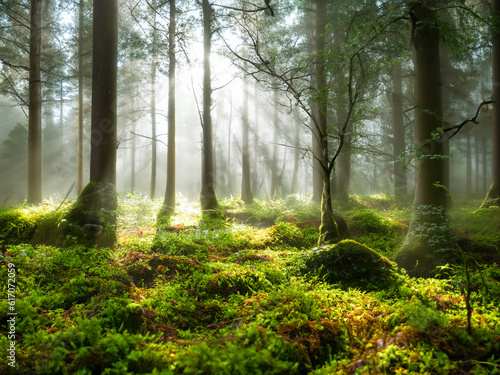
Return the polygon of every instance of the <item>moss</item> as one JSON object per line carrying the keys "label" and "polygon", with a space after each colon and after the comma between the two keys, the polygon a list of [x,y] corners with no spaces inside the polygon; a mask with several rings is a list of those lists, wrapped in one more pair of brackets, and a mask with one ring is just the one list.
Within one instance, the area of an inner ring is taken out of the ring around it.
{"label": "moss", "polygon": [[272,240],[272,244],[275,246],[284,246],[282,245],[298,248],[302,247],[304,235],[297,226],[287,222],[279,222],[270,228],[269,232],[271,236]]}
{"label": "moss", "polygon": [[398,222],[384,217],[378,214],[374,211],[370,209],[350,210],[346,216],[348,221],[352,238],[361,243],[365,244],[369,247],[390,257],[401,244],[405,231],[405,226]]}
{"label": "moss", "polygon": [[0,245],[6,246],[9,245],[15,245],[23,243],[29,243],[34,235],[39,224],[44,216],[47,212],[42,205],[35,207],[5,207],[0,210]]}
{"label": "moss", "polygon": [[201,268],[199,263],[191,259],[185,257],[165,255],[155,254],[147,254],[136,252],[128,254],[126,258],[121,263],[127,273],[134,283],[138,286],[142,286],[149,287],[153,286],[155,279],[159,276],[169,279],[175,278],[178,274],[190,273]]}
{"label": "moss", "polygon": [[344,288],[359,288],[363,290],[376,290],[390,287],[395,284],[397,279],[394,265],[387,259],[368,247],[353,240],[344,240],[332,246],[318,248],[313,250],[306,255],[305,266],[302,273],[308,273],[322,277],[325,281],[335,284],[339,284]]}

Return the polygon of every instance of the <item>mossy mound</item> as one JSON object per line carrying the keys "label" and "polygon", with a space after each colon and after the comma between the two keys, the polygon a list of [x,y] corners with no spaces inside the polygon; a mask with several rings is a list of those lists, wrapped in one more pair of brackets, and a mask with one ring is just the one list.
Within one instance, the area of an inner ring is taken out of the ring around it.
{"label": "mossy mound", "polygon": [[23,243],[29,243],[34,235],[38,225],[41,221],[46,211],[37,207],[2,207],[0,211],[0,245],[15,245]]}
{"label": "mossy mound", "polygon": [[185,257],[155,254],[146,254],[138,252],[132,252],[127,255],[127,257],[120,262],[133,282],[138,286],[152,287],[156,278],[160,275],[166,278],[171,279],[179,275],[186,273],[190,273],[203,267],[194,260],[189,259]]}
{"label": "mossy mound", "polygon": [[310,251],[306,256],[303,273],[321,276],[327,283],[338,284],[343,288],[358,288],[364,290],[378,290],[388,288],[394,285],[398,279],[395,266],[387,259],[368,247],[353,240],[344,240],[334,245],[328,247],[324,246]]}
{"label": "mossy mound", "polygon": [[282,245],[299,248],[303,245],[304,235],[297,226],[287,222],[279,222],[270,228],[269,233],[272,239],[272,245],[277,246],[284,246]]}

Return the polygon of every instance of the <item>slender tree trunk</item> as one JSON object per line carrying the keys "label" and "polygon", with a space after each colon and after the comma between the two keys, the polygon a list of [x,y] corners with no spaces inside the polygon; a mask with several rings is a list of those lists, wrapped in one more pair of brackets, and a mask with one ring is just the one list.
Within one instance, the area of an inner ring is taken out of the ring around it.
{"label": "slender tree trunk", "polygon": [[493,107],[493,127],[492,144],[493,148],[492,165],[492,183],[484,201],[483,202],[481,207],[484,208],[492,206],[500,206],[500,113],[499,108],[500,104],[500,34],[499,29],[500,21],[498,21],[500,14],[500,0],[492,0],[492,6],[495,25],[492,28],[493,32],[492,37],[492,73],[493,98],[494,102]]}
{"label": "slender tree trunk", "polygon": [[156,80],[157,60],[156,51],[157,39],[156,4],[156,0],[152,0],[153,32],[152,41],[153,45],[152,50],[151,75],[151,108],[152,144],[151,167],[150,196],[151,199],[155,198],[156,183],[157,149],[157,144],[156,139],[157,135],[156,128]]}
{"label": "slender tree trunk", "polygon": [[80,0],[78,7],[78,84],[78,119],[77,142],[77,163],[76,190],[77,194],[80,194],[83,188],[83,170],[84,148],[83,140],[84,120],[83,95],[83,81],[84,77],[83,70],[83,33],[84,11],[84,0]]}
{"label": "slender tree trunk", "polygon": [[[323,167],[320,160],[323,157],[322,152],[322,130],[316,119],[319,119],[321,116],[319,108],[319,103],[312,99],[311,104],[311,113],[312,117],[310,122],[312,139],[312,152],[313,156],[312,161],[312,173],[313,201],[320,202],[323,195]],[[312,0],[311,25],[310,43],[311,47],[311,52],[316,55],[314,58],[314,62],[311,66],[311,72],[312,76],[315,76],[319,70],[317,66],[320,62],[321,58],[319,55],[323,53],[325,44],[324,37],[318,29],[322,27],[321,22],[322,17],[318,15],[318,6],[320,10],[325,9],[326,12],[326,3],[324,7],[320,4],[324,0]]]}
{"label": "slender tree trunk", "polygon": [[480,183],[481,179],[480,164],[480,155],[479,136],[476,134],[474,137],[474,145],[475,167],[475,195],[478,199],[480,197],[485,193],[481,190]]}
{"label": "slender tree trunk", "polygon": [[466,193],[467,197],[471,198],[473,196],[472,187],[472,159],[471,140],[471,136],[470,132],[471,131],[467,132],[466,154]]}
{"label": "slender tree trunk", "polygon": [[392,127],[393,135],[394,181],[394,189],[396,198],[399,200],[407,194],[407,183],[406,172],[403,161],[397,161],[401,154],[405,152],[406,147],[405,140],[405,133],[403,113],[403,101],[402,78],[402,70],[401,63],[393,67],[392,74],[393,89],[392,98]]}
{"label": "slender tree trunk", "polygon": [[297,118],[298,114],[294,113],[294,147],[295,145],[293,156],[294,154],[293,165],[292,175],[291,188],[291,193],[298,193],[298,175],[300,164],[300,126]]}
{"label": "slender tree trunk", "polygon": [[130,184],[131,182],[131,192],[135,192],[136,176],[136,138],[135,134],[136,130],[136,122],[137,122],[135,110],[135,98],[136,92],[134,84],[133,84],[131,92],[130,104],[131,116],[131,179]]}
{"label": "slender tree trunk", "polygon": [[434,276],[436,266],[456,260],[455,245],[448,221],[447,207],[448,203],[447,190],[441,185],[445,176],[444,148],[441,140],[433,140],[434,136],[442,126],[442,97],[440,84],[441,80],[440,76],[439,29],[434,11],[424,4],[414,2],[411,6],[412,29],[414,50],[416,112],[415,117],[415,145],[419,149],[416,165],[416,175],[415,202],[412,221],[405,243],[396,255],[396,262],[413,276]]}
{"label": "slender tree trunk", "polygon": [[117,138],[117,57],[118,53],[117,30],[117,0],[108,0],[104,1],[94,0],[93,41],[93,67],[92,90],[91,151],[90,180],[94,182],[104,182],[116,186],[116,160]]}
{"label": "slender tree trunk", "polygon": [[314,156],[317,158],[321,167],[322,175],[321,221],[320,228],[320,236],[319,243],[328,243],[333,242],[339,239],[339,234],[337,224],[334,218],[330,182],[330,178],[327,127],[328,100],[326,94],[327,90],[326,63],[324,55],[325,47],[327,0],[313,0],[313,38],[317,53],[314,63],[315,67],[315,77],[312,83],[313,88],[318,95],[316,100],[317,110],[313,112],[313,128],[317,134],[317,139],[319,142],[319,148]]}
{"label": "slender tree trunk", "polygon": [[212,124],[211,111],[212,102],[211,71],[210,62],[211,46],[212,30],[211,26],[212,16],[212,9],[209,0],[203,0],[202,6],[203,10],[204,38],[204,67],[203,90],[203,128],[202,173],[202,187],[200,197],[201,208],[203,213],[208,213],[212,212],[218,208],[218,201],[215,192],[213,153]]}
{"label": "slender tree trunk", "polygon": [[488,179],[488,144],[487,139],[484,135],[481,138],[482,148],[481,146],[482,152],[482,191],[487,193],[488,189],[488,183],[487,185]]}
{"label": "slender tree trunk", "polygon": [[251,184],[250,152],[249,151],[249,136],[250,128],[249,124],[248,101],[249,103],[248,82],[246,78],[244,82],[243,95],[242,122],[242,172],[241,195],[241,199],[247,204],[252,203],[254,198],[252,191]]}
{"label": "slender tree trunk", "polygon": [[176,126],[176,121],[175,117],[176,109],[176,87],[176,50],[175,38],[176,20],[176,7],[175,0],[170,0],[169,47],[169,91],[168,114],[168,143],[167,166],[167,181],[164,205],[163,203],[164,209],[169,214],[173,214],[175,210],[176,201],[175,197],[176,189],[175,179],[176,175],[176,146],[175,142]]}
{"label": "slender tree trunk", "polygon": [[27,202],[31,204],[41,203],[42,198],[42,136],[41,123],[42,119],[41,76],[41,53],[42,31],[42,0],[31,0],[30,58],[29,91],[29,121],[28,144],[28,189]]}
{"label": "slender tree trunk", "polygon": [[273,120],[273,145],[272,149],[271,172],[271,178],[270,195],[271,199],[275,199],[277,197],[278,183],[279,178],[278,177],[278,149],[277,142],[278,144],[279,121],[279,113],[277,108],[278,104],[278,92],[276,88],[274,91],[274,97]]}

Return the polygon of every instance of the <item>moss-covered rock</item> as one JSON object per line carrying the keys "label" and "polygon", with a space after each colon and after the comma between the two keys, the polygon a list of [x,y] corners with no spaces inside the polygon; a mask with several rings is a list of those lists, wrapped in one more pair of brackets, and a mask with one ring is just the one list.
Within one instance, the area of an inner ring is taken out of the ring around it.
{"label": "moss-covered rock", "polygon": [[344,240],[334,245],[320,247],[307,253],[304,264],[303,273],[311,274],[320,276],[327,282],[340,285],[344,288],[359,288],[363,290],[377,290],[390,287],[397,282],[397,274],[395,266],[387,259],[368,247],[353,240]]}

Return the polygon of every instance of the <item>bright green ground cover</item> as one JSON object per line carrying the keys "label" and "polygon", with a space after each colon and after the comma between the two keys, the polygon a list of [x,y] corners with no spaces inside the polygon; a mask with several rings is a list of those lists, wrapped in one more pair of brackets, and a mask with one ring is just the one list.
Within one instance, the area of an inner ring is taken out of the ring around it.
{"label": "bright green ground cover", "polygon": [[[136,195],[119,196],[118,226],[119,242],[115,249],[89,249],[79,246],[61,248],[29,244],[40,218],[57,207],[48,203],[35,208],[21,207],[0,209],[0,223],[2,300],[0,307],[0,373],[53,374],[140,374],[361,374],[376,373],[399,374],[500,374],[500,268],[500,209],[476,210],[480,203],[455,202],[451,214],[454,230],[466,254],[470,282],[463,267],[453,266],[447,280],[411,279],[400,273],[399,281],[390,287],[370,292],[327,284],[319,275],[303,274],[304,256],[316,245],[319,208],[306,200],[295,197],[273,202],[258,202],[247,208],[238,200],[221,202],[227,220],[202,222],[198,207],[180,198],[176,217],[157,233],[155,216],[162,204]],[[390,258],[404,239],[411,213],[410,208],[398,207],[390,196],[353,197],[350,205],[341,209],[349,225],[352,238]],[[16,371],[8,367],[8,312],[7,291],[8,263],[14,264],[16,271]],[[468,332],[465,299],[470,288],[472,333]]]}

